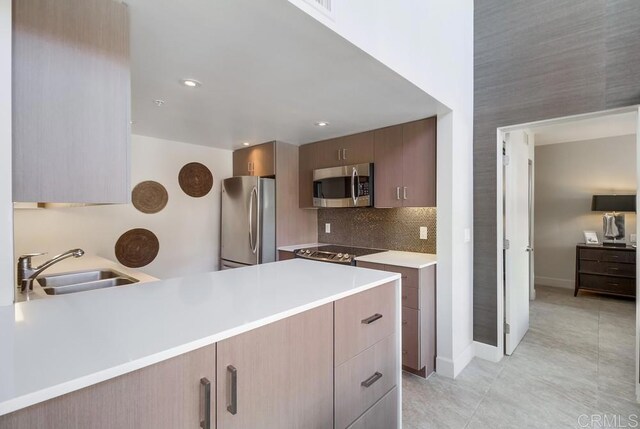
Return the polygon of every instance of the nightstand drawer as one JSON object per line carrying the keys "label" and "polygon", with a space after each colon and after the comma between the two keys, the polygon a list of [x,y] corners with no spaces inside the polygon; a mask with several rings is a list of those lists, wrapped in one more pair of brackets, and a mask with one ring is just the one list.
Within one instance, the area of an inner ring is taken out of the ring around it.
{"label": "nightstand drawer", "polygon": [[635,256],[636,256],[635,252],[625,251],[606,251],[602,253],[601,261],[609,262],[613,262],[634,263],[635,261]]}
{"label": "nightstand drawer", "polygon": [[623,263],[589,261],[585,260],[580,262],[580,272],[584,273],[586,272],[590,273],[607,274],[624,276],[635,277],[636,272],[636,268],[635,264]]}
{"label": "nightstand drawer", "polygon": [[635,296],[636,285],[635,284],[635,279],[631,278],[622,278],[585,274],[580,274],[580,284],[581,288],[595,291],[599,291],[622,295]]}

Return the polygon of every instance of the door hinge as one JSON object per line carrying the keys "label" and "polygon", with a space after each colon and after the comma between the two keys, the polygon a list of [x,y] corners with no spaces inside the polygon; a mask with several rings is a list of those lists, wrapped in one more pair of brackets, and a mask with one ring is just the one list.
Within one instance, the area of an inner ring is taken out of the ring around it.
{"label": "door hinge", "polygon": [[509,324],[505,322],[504,325],[504,333],[506,334],[510,334],[510,326]]}
{"label": "door hinge", "polygon": [[509,164],[509,160],[510,162],[509,156],[505,154],[504,156],[503,154],[502,161],[503,159],[503,164],[504,166],[508,166]]}
{"label": "door hinge", "polygon": [[508,239],[504,239],[503,242],[503,247],[505,250],[510,248],[510,243]]}

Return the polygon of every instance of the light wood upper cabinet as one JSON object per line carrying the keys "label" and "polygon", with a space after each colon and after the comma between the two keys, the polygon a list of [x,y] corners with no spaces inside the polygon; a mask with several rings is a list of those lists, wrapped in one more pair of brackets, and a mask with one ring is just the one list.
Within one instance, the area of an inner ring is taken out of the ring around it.
{"label": "light wood upper cabinet", "polygon": [[130,199],[130,83],[128,6],[113,0],[13,0],[13,103],[13,201],[24,202],[127,203]]}
{"label": "light wood upper cabinet", "polygon": [[292,428],[324,429],[333,427],[333,304],[328,304],[222,341],[218,343],[218,385],[217,389],[218,429],[283,429]]}
{"label": "light wood upper cabinet", "polygon": [[375,162],[374,167],[375,177],[374,190],[375,194],[374,201],[376,207],[402,207],[402,202],[401,187],[403,183],[403,172],[401,166],[403,162],[403,125],[398,125],[374,131],[374,152]]}
{"label": "light wood upper cabinet", "polygon": [[437,181],[436,166],[436,118],[434,117],[408,123],[403,125],[403,161],[402,165],[403,177],[403,207],[436,207],[436,185]]}
{"label": "light wood upper cabinet", "polygon": [[233,176],[258,176],[262,177],[275,175],[275,142],[271,142],[233,151]]}
{"label": "light wood upper cabinet", "polygon": [[[0,429],[25,429],[41,428],[54,429],[87,429],[142,428],[167,429],[186,428],[201,428],[200,423],[209,417],[211,428],[215,428],[216,349],[214,344],[118,377],[0,417]],[[210,389],[209,416],[205,415],[206,386],[202,383],[202,379],[208,380]]]}
{"label": "light wood upper cabinet", "polygon": [[375,131],[375,194],[374,203],[376,207],[436,207],[436,117],[422,120],[385,128]]}

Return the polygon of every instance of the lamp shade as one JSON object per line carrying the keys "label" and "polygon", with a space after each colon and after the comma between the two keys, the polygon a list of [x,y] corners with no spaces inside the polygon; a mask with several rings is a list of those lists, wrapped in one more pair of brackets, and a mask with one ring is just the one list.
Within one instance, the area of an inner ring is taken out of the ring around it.
{"label": "lamp shade", "polygon": [[636,212],[636,195],[593,195],[592,200],[592,205],[591,210],[601,212]]}

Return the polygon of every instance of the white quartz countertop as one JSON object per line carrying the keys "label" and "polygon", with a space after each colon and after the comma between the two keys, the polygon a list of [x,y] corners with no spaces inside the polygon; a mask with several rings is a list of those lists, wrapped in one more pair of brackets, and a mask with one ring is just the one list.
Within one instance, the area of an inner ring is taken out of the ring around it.
{"label": "white quartz countertop", "polygon": [[295,259],[237,269],[192,275],[187,277],[110,288],[29,301],[0,308],[0,415],[5,414],[176,356],[325,304],[400,278],[399,274],[340,265]]}
{"label": "white quartz countertop", "polygon": [[388,251],[357,257],[354,260],[365,262],[410,268],[421,269],[437,263],[437,255],[433,254],[399,251]]}
{"label": "white quartz countertop", "polygon": [[283,246],[278,247],[278,250],[282,251],[293,252],[296,250],[303,248],[328,246],[327,245],[329,244],[319,243],[308,243],[304,244],[300,244]]}

